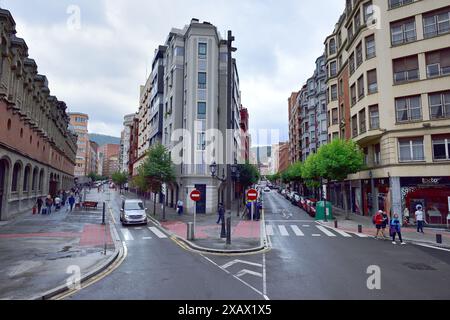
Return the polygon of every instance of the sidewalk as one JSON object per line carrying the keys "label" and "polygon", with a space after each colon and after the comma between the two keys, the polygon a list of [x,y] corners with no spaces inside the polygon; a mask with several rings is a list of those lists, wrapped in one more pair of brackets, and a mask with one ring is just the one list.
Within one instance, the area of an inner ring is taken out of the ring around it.
{"label": "sidewalk", "polygon": [[[402,232],[403,239],[407,242],[417,243],[446,248],[450,248],[450,232],[442,229],[424,228],[425,234],[417,233],[415,225],[407,228],[403,227]],[[341,210],[337,210],[333,207],[333,214],[338,223],[338,227],[340,230],[352,232],[358,232],[358,225],[363,226],[363,233],[371,236],[375,236],[375,228],[370,217],[365,217],[354,214],[350,215],[350,220],[346,220],[346,214]],[[442,244],[437,244],[436,238],[437,233],[442,235]],[[329,227],[334,227],[334,220],[327,223],[321,223]],[[386,235],[389,236],[389,229],[386,229]]]}
{"label": "sidewalk", "polygon": [[[71,213],[64,208],[56,214],[53,210],[51,215],[39,215],[25,214],[0,226],[0,268],[2,272],[0,276],[0,299],[29,299],[38,298],[58,287],[66,285],[68,279],[74,276],[74,270],[79,270],[82,278],[105,267],[106,264],[111,262],[118,252],[111,235],[110,225],[102,226],[102,211],[75,211]],[[93,192],[87,196],[87,200],[98,201],[99,195]],[[106,256],[104,252],[106,242]]]}
{"label": "sidewalk", "polygon": [[[261,230],[263,221],[247,221],[237,217],[236,213],[237,203],[233,203],[234,213],[231,217],[231,245],[226,245],[226,239],[221,239],[221,230],[222,226],[217,224],[218,215],[204,215],[198,214],[196,220],[196,226],[195,241],[187,241],[187,229],[188,223],[194,222],[194,215],[190,214],[178,215],[175,208],[166,207],[166,221],[162,221],[163,216],[162,211],[161,204],[157,204],[156,215],[153,214],[153,202],[147,200],[146,203],[148,210],[148,216],[160,225],[168,233],[175,236],[195,249],[199,249],[205,251],[242,252],[251,251],[256,251],[264,249],[265,243],[263,239]],[[125,197],[130,199],[137,198],[137,194],[128,193]],[[241,205],[241,214],[245,206]]]}

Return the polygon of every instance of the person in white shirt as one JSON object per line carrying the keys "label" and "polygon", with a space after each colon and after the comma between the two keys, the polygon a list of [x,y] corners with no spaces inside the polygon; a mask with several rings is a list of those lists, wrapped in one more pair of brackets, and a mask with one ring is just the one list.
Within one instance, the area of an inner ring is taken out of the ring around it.
{"label": "person in white shirt", "polygon": [[421,205],[419,205],[416,207],[417,211],[415,213],[415,217],[417,225],[417,232],[420,233],[424,234],[424,232],[423,228],[425,223],[426,223],[425,218],[425,214]]}
{"label": "person in white shirt", "polygon": [[177,204],[178,213],[180,216],[183,215],[184,209],[184,204],[182,200],[180,199]]}

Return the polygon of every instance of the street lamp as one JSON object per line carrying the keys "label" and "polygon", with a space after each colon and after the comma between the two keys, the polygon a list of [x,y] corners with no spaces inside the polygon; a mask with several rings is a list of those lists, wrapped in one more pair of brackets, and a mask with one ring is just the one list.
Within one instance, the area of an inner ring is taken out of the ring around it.
{"label": "street lamp", "polygon": [[210,166],[210,170],[212,178],[214,178],[222,182],[226,182],[227,178],[226,180],[225,173],[225,169],[223,169],[222,179],[217,176],[217,172],[218,166],[214,161]]}
{"label": "street lamp", "polygon": [[[238,163],[236,159],[235,158],[234,164],[231,166],[232,178],[236,188],[236,182],[238,182],[240,178],[240,173]],[[237,213],[237,217],[240,217],[240,195],[238,198]]]}

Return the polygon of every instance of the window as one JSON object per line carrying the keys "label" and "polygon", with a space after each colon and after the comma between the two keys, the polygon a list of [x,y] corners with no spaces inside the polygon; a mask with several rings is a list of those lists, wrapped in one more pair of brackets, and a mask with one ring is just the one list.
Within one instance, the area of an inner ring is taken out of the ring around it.
{"label": "window", "polygon": [[440,50],[426,53],[427,77],[430,78],[439,76],[450,75],[450,48]]}
{"label": "window", "polygon": [[30,168],[28,165],[25,169],[24,173],[23,186],[23,191],[26,192],[28,191],[29,185],[30,172]]}
{"label": "window", "polygon": [[406,82],[410,81],[419,80],[419,68],[418,55],[406,57],[398,59],[393,61],[394,77],[394,83],[397,84]]}
{"label": "window", "polygon": [[450,33],[450,8],[448,7],[438,11],[434,11],[434,12],[423,15],[424,35],[425,38],[428,38],[443,34]]}
{"label": "window", "polygon": [[329,55],[334,55],[336,52],[336,42],[334,38],[333,37],[330,41],[329,46]]}
{"label": "window", "polygon": [[13,170],[12,183],[11,188],[11,192],[17,192],[18,190],[18,186],[20,178],[21,171],[21,167],[20,163],[16,163],[14,166]]}
{"label": "window", "polygon": [[207,76],[205,72],[199,72],[198,75],[198,88],[201,89],[206,89],[207,83]]}
{"label": "window", "polygon": [[354,21],[355,27],[355,31],[357,32],[361,26],[361,15],[359,10],[358,10],[355,15]]}
{"label": "window", "polygon": [[197,133],[197,150],[202,151],[206,150],[206,145],[205,132],[199,132],[201,133]]}
{"label": "window", "polygon": [[363,7],[364,13],[364,23],[366,23],[366,24],[371,20],[372,20],[374,14],[374,10],[373,6],[372,1],[365,3]]}
{"label": "window", "polygon": [[400,162],[419,161],[425,161],[424,149],[423,138],[413,138],[411,139],[399,139],[399,158]]}
{"label": "window", "polygon": [[401,123],[402,122],[408,122],[422,120],[421,105],[421,96],[411,96],[413,97],[397,98],[395,102],[396,104],[396,112],[397,122]]}
{"label": "window", "polygon": [[364,109],[359,112],[359,124],[360,134],[362,134],[366,132],[367,131],[366,120],[366,109]]}
{"label": "window", "polygon": [[356,64],[358,68],[362,63],[363,61],[362,42],[361,41],[357,46],[356,49]]}
{"label": "window", "polygon": [[350,24],[350,25],[347,30],[348,34],[349,42],[351,42],[354,36],[353,24]]}
{"label": "window", "polygon": [[374,69],[367,72],[368,91],[369,94],[373,94],[377,92],[378,91],[377,78],[377,73],[376,69]]}
{"label": "window", "polygon": [[198,49],[199,53],[199,58],[202,59],[206,59],[207,55],[207,44],[205,43],[199,43]]}
{"label": "window", "polygon": [[437,119],[450,118],[450,91],[446,91],[446,92],[435,93],[429,94],[430,115],[432,120]]}
{"label": "window", "polygon": [[391,24],[391,41],[393,46],[407,43],[411,42],[416,41],[417,37],[416,36],[416,28],[415,19],[413,16],[412,18]]}
{"label": "window", "polygon": [[374,144],[374,164],[376,165],[380,165],[381,163],[381,146],[380,144],[376,144],[375,146]]}
{"label": "window", "polygon": [[354,53],[352,53],[349,58],[349,64],[350,74],[352,75],[355,71],[356,67],[355,66],[355,62]]}
{"label": "window", "polygon": [[396,8],[409,4],[413,3],[413,0],[389,0],[389,8],[392,9]]}
{"label": "window", "polygon": [[380,125],[379,120],[379,110],[378,105],[373,105],[375,106],[369,106],[369,112],[370,130],[372,130],[379,129]]}
{"label": "window", "polygon": [[337,66],[336,61],[334,61],[330,63],[330,76],[332,77],[337,75]]}
{"label": "window", "polygon": [[340,79],[339,82],[339,96],[342,97],[343,97],[344,94],[344,90],[343,79]]}
{"label": "window", "polygon": [[356,92],[356,84],[353,84],[350,89],[351,95],[351,105],[353,106],[355,105],[357,101]]}
{"label": "window", "polygon": [[370,36],[366,37],[365,41],[366,45],[366,59],[370,59],[375,57],[376,55],[375,34]]}
{"label": "window", "polygon": [[364,77],[362,74],[361,77],[357,80],[358,84],[358,95],[359,99],[362,99],[365,95]]}
{"label": "window", "polygon": [[339,123],[338,110],[339,109],[336,108],[332,109],[332,123],[333,125],[337,125]]}
{"label": "window", "polygon": [[35,191],[37,187],[37,182],[38,170],[36,167],[33,172],[32,181],[32,191]]}
{"label": "window", "polygon": [[199,102],[198,104],[197,115],[197,119],[202,120],[206,119],[206,103],[204,102]]}
{"label": "window", "polygon": [[176,46],[174,49],[174,56],[182,56],[180,57],[184,56],[184,49],[185,48],[181,47]]}
{"label": "window", "polygon": [[358,136],[358,124],[357,115],[356,115],[352,117],[352,137],[354,138]]}
{"label": "window", "polygon": [[450,160],[450,136],[434,136],[432,137],[433,145],[433,158],[435,161],[444,160]]}
{"label": "window", "polygon": [[331,88],[331,100],[333,101],[337,100],[337,85],[332,85]]}

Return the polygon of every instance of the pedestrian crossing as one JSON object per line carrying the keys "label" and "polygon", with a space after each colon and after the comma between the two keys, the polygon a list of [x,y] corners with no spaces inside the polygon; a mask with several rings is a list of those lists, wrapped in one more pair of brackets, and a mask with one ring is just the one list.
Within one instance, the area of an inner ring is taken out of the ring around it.
{"label": "pedestrian crossing", "polygon": [[364,234],[343,231],[343,230],[334,229],[330,229],[320,225],[308,225],[286,224],[275,224],[268,222],[266,224],[266,235],[270,237],[296,237],[300,238],[305,237],[310,237],[317,238],[324,237],[335,238],[339,237],[350,238],[366,238],[370,237]]}
{"label": "pedestrian crossing", "polygon": [[166,235],[157,228],[155,227],[151,227],[145,228],[139,227],[131,228],[133,227],[129,228],[121,228],[120,231],[122,235],[124,241],[129,242],[141,240],[147,240],[162,239],[166,239],[169,237]]}

